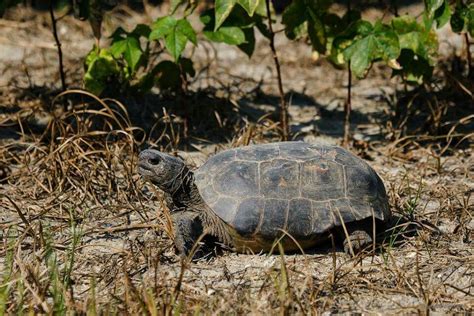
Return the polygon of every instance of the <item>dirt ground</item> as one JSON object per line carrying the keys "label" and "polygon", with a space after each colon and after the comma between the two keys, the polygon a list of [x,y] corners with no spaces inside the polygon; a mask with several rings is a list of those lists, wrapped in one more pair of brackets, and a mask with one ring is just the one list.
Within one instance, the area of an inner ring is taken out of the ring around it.
{"label": "dirt ground", "polygon": [[[250,59],[236,48],[202,41],[185,53],[192,55],[198,75],[189,86],[189,95],[179,102],[172,95],[155,93],[140,98],[104,100],[106,107],[84,95],[74,95],[68,100],[75,110],[61,111],[64,98],[52,102],[60,87],[56,50],[47,13],[18,8],[10,11],[0,21],[0,181],[0,264],[1,270],[0,307],[10,314],[29,311],[40,313],[75,311],[79,313],[208,314],[333,314],[357,312],[367,314],[419,314],[472,313],[474,309],[474,208],[473,87],[446,75],[463,51],[462,40],[445,28],[439,32],[441,50],[440,63],[435,73],[436,85],[426,96],[411,87],[406,94],[399,79],[391,78],[389,69],[375,65],[366,79],[355,80],[352,92],[351,151],[368,161],[384,180],[393,212],[399,220],[385,235],[379,250],[352,258],[340,250],[325,246],[304,254],[281,255],[224,253],[195,263],[180,259],[173,251],[169,216],[162,193],[141,179],[136,170],[138,151],[149,146],[177,153],[196,168],[208,157],[225,148],[279,140],[275,111],[279,99],[273,61],[267,41],[259,37],[254,56]],[[308,44],[290,42],[280,33],[276,43],[282,66],[284,87],[290,104],[291,130],[295,140],[340,145],[343,128],[343,107],[346,95],[347,71],[334,69],[325,59],[313,60]],[[67,81],[70,88],[80,88],[84,57],[94,44],[88,25],[67,15],[58,22],[65,62]],[[150,8],[148,15],[123,8],[116,10],[104,27],[108,35],[118,24],[125,27],[157,18],[165,8]],[[406,122],[397,126],[394,107],[406,105]],[[380,9],[372,8],[364,12],[367,17],[380,15]],[[423,7],[414,5],[401,9],[416,14]]]}

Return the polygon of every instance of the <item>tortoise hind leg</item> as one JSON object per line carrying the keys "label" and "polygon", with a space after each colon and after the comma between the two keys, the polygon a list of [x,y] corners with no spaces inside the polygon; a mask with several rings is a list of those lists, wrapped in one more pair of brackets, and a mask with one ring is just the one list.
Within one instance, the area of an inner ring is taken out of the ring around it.
{"label": "tortoise hind leg", "polygon": [[368,246],[373,242],[372,238],[369,233],[365,230],[349,230],[349,236],[345,236],[343,243],[344,248],[344,252],[351,255],[355,255],[357,254]]}

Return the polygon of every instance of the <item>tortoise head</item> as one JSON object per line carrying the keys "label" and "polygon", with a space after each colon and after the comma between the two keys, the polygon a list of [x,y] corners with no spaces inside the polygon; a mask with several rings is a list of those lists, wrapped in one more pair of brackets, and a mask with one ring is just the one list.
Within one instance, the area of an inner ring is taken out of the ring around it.
{"label": "tortoise head", "polygon": [[185,164],[184,161],[176,157],[152,149],[148,149],[141,152],[139,156],[138,167],[138,172],[147,179],[164,191],[173,195],[183,184],[183,182],[187,174],[188,169]]}

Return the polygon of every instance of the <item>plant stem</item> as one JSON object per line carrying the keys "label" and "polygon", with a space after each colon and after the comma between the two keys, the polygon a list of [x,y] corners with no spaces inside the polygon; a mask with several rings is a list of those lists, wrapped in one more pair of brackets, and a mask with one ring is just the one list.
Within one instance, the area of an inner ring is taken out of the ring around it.
{"label": "plant stem", "polygon": [[274,43],[275,34],[273,30],[272,23],[270,7],[270,0],[266,0],[266,9],[267,13],[268,23],[270,34],[270,46],[275,64],[276,70],[277,71],[278,87],[280,95],[280,105],[281,109],[280,118],[280,122],[282,129],[282,134],[283,140],[288,140],[289,136],[288,111],[288,107],[283,90],[282,79],[279,60],[277,54]]}
{"label": "plant stem", "polygon": [[[351,93],[352,79],[351,64],[349,60],[348,63],[348,80],[347,93],[347,97],[344,108],[344,122],[343,141],[343,145],[346,146],[348,145],[350,136],[350,123],[351,101]],[[351,0],[347,0],[347,12],[351,12]]]}
{"label": "plant stem", "polygon": [[178,98],[179,102],[182,107],[184,115],[183,124],[183,135],[186,140],[188,139],[189,118],[190,118],[188,111],[188,105],[186,101],[186,96],[188,92],[188,83],[187,79],[186,74],[182,65],[178,60],[178,64],[180,71],[181,84],[178,93]]}
{"label": "plant stem", "polygon": [[464,33],[464,34],[466,46],[467,59],[468,69],[468,78],[473,79],[474,79],[474,65],[473,65],[470,51],[470,47],[471,43],[470,42],[468,32]]}
{"label": "plant stem", "polygon": [[344,124],[343,145],[346,146],[348,145],[350,137],[350,124],[351,102],[351,98],[352,76],[352,72],[350,66],[350,60],[348,63],[348,80],[347,93],[347,97],[344,108],[344,115],[345,113]]}
{"label": "plant stem", "polygon": [[49,7],[50,11],[50,15],[52,23],[53,30],[53,34],[56,44],[58,51],[59,65],[59,69],[62,87],[62,91],[65,91],[67,88],[65,81],[65,77],[63,63],[62,51],[61,47],[61,43],[59,39],[57,31],[56,22],[57,22],[54,15],[53,5],[53,1],[50,1],[50,5]]}

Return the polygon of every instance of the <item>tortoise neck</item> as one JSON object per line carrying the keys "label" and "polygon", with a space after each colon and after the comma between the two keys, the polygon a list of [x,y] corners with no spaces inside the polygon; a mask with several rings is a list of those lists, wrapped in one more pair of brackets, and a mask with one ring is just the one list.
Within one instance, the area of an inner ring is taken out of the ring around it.
{"label": "tortoise neck", "polygon": [[179,207],[186,207],[195,208],[202,204],[202,199],[196,186],[194,180],[194,176],[193,172],[186,167],[185,171],[182,176],[182,180],[180,186],[171,194],[174,204]]}

